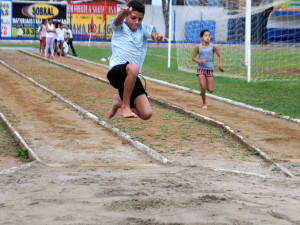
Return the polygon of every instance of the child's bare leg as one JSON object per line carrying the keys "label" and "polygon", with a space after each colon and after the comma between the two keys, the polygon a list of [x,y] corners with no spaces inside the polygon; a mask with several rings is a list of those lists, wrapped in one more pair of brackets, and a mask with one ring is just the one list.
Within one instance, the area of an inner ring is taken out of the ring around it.
{"label": "child's bare leg", "polygon": [[207,89],[211,94],[214,90],[214,86],[213,77],[208,77],[206,78],[207,82]]}
{"label": "child's bare leg", "polygon": [[135,85],[136,80],[139,72],[139,66],[136,64],[128,64],[126,68],[127,76],[125,80],[124,85],[123,100],[121,108],[121,115],[125,118],[132,118],[132,117],[136,118],[138,116],[131,110],[130,105],[130,100],[133,89]]}
{"label": "child's bare leg", "polygon": [[63,43],[60,43],[60,56],[64,55],[63,54]]}
{"label": "child's bare leg", "polygon": [[40,40],[39,54],[42,55],[42,45]]}
{"label": "child's bare leg", "polygon": [[200,107],[203,109],[207,109],[206,98],[206,79],[205,75],[199,75],[198,77],[201,89],[201,95],[203,103],[204,104]]}
{"label": "child's bare leg", "polygon": [[109,118],[112,118],[117,112],[120,107],[121,109],[122,103],[122,101],[119,95],[117,95],[117,94],[113,96],[112,106],[109,116]]}

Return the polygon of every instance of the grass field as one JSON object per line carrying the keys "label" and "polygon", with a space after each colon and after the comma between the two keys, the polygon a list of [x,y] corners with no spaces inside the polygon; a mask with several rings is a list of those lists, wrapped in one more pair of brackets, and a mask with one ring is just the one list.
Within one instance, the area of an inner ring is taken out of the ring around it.
{"label": "grass field", "polygon": [[[290,81],[283,81],[279,80],[271,81],[260,81],[247,83],[247,80],[223,76],[222,77],[214,76],[215,90],[213,94],[219,96],[268,110],[296,118],[300,118],[300,80]],[[190,88],[199,90],[199,84],[195,73],[191,73],[179,71],[177,67],[176,50],[172,48],[171,68],[167,68],[167,48],[148,48],[148,52],[144,64],[142,72],[143,75],[162,80]],[[111,55],[111,47],[96,47],[76,46],[76,42],[75,45],[76,51],[79,57],[101,63],[100,58],[106,58]],[[272,65],[269,63],[262,61],[267,67]],[[224,52],[224,59],[228,53]],[[264,58],[273,57],[268,55]],[[108,65],[108,61],[103,63]],[[25,45],[28,46],[33,47],[33,45]],[[13,47],[17,45],[9,45]],[[285,58],[288,57],[285,53]]]}

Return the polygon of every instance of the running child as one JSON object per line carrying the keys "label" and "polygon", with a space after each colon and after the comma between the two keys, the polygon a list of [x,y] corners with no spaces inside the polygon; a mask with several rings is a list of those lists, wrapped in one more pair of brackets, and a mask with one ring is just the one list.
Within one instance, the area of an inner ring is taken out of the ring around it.
{"label": "running child", "polygon": [[[222,56],[217,47],[211,43],[211,33],[207,28],[200,33],[200,38],[201,36],[202,43],[196,45],[192,56],[192,60],[197,63],[198,63],[197,74],[201,88],[201,93],[203,104],[201,108],[203,109],[207,109],[206,98],[206,90],[208,90],[211,94],[214,90],[214,85],[213,81],[214,71],[214,64],[213,60],[214,56],[214,52],[218,55],[219,59],[219,69],[221,72],[225,72],[222,66]],[[199,59],[197,58],[197,54],[199,54]]]}
{"label": "running child", "polygon": [[139,117],[145,120],[150,119],[152,115],[152,110],[147,97],[147,94],[138,76],[141,70],[147,49],[147,39],[151,38],[156,41],[168,40],[163,34],[157,33],[155,27],[153,26],[142,23],[145,12],[145,8],[143,4],[135,0],[128,3],[127,8],[121,8],[116,18],[112,18],[111,22],[113,30],[113,35],[111,43],[112,47],[112,56],[110,62],[110,69],[107,75],[110,84],[118,90],[119,94],[114,95],[113,98],[112,108],[109,117],[110,119],[117,113],[118,109],[121,109],[121,115],[125,118],[134,118]]}

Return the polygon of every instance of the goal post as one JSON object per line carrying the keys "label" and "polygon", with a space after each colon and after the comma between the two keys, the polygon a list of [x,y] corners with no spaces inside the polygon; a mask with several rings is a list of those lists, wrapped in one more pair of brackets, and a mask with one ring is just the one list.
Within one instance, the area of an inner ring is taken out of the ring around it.
{"label": "goal post", "polygon": [[247,81],[288,80],[300,80],[300,0],[189,0],[185,0],[184,5],[173,5],[172,8],[176,13],[175,30],[176,41],[175,42],[177,56],[177,64],[179,70],[191,72],[195,73],[197,64],[191,60],[192,55],[195,45],[201,42],[200,35],[201,30],[206,29],[210,29],[213,42],[220,51],[223,57],[223,66],[226,72],[221,74],[218,69],[218,57],[215,55],[214,59],[215,63],[215,76],[221,76],[236,77]]}

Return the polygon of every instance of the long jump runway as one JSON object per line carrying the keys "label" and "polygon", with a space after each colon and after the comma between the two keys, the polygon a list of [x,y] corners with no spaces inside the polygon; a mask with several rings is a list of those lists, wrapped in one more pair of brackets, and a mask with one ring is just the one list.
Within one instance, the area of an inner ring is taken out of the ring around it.
{"label": "long jump runway", "polygon": [[[26,79],[16,72],[0,64],[0,109],[24,138],[28,144],[49,167],[37,163],[28,169],[9,174],[0,174],[0,224],[167,224],[272,224],[279,225],[300,224],[299,207],[299,179],[287,177],[257,155],[242,146],[222,129],[209,126],[202,121],[157,104],[151,103],[155,115],[148,122],[135,119],[125,120],[118,115],[112,120],[107,119],[112,95],[116,92],[109,85],[78,73],[16,51],[0,51],[0,59],[30,78]],[[146,144],[173,161],[169,164],[160,164],[107,129],[87,118],[59,99],[31,82],[31,79],[51,89],[115,127]],[[66,58],[57,58],[56,62],[64,63],[75,68],[79,61]],[[105,72],[99,66],[87,64],[95,74],[104,76]],[[150,95],[160,93],[152,92],[154,84],[148,82]],[[171,89],[175,98],[177,91]],[[239,131],[244,135],[248,129]],[[230,121],[230,127],[237,128]],[[286,155],[273,154],[277,156],[286,157]]]}
{"label": "long jump runway", "polygon": [[[34,96],[41,96],[42,90],[40,94],[34,93],[32,96],[20,94],[24,92],[28,92],[30,84],[27,85],[27,91],[21,89],[26,85],[22,84],[9,90],[18,90],[19,94],[13,94],[10,96],[22,96],[28,98],[28,101],[24,100],[18,100],[25,104],[20,104],[16,100],[17,111],[22,113],[20,116],[13,113],[14,117],[23,117],[26,121],[23,129],[32,130],[33,122],[28,118],[42,118],[43,122],[35,122],[37,127],[43,129],[47,128],[46,134],[40,133],[40,131],[30,133],[35,137],[29,142],[34,143],[42,150],[40,154],[44,161],[46,158],[51,165],[73,165],[71,164],[94,165],[104,163],[122,165],[133,163],[129,160],[137,160],[139,165],[148,165],[150,161],[152,164],[152,159],[141,153],[135,150],[132,146],[128,145],[130,154],[123,151],[124,143],[117,138],[111,140],[110,136],[102,135],[89,128],[90,123],[92,123],[96,130],[100,127],[82,117],[81,118],[88,127],[86,132],[81,124],[76,124],[79,116],[68,116],[60,118],[51,118],[57,111],[60,116],[64,115],[60,112],[70,111],[70,113],[76,113],[63,106],[59,102],[53,101],[53,97],[49,96],[50,100],[43,100],[44,104],[40,103],[33,104]],[[66,70],[18,52],[11,52],[3,59],[9,64],[24,72],[40,82],[54,87],[59,90],[59,84],[52,84],[45,74],[41,74],[41,71],[52,70],[53,79],[57,74],[63,73],[66,74]],[[225,160],[224,154],[218,154],[215,152],[201,159],[196,154],[196,160],[190,160],[187,162],[197,163],[201,162],[204,165],[211,165],[212,167],[230,169],[252,171],[265,173],[270,170],[271,164],[263,163],[261,159],[248,160],[251,162],[244,161],[244,165],[240,166],[240,159],[229,160]],[[60,58],[56,60],[73,67],[82,67],[79,69],[84,69],[90,71],[94,71],[98,76],[106,73],[107,69],[95,65],[84,63],[84,65],[80,62],[67,58]],[[28,105],[39,106],[39,108],[50,110],[49,112],[40,112],[33,116],[21,111],[26,111]],[[178,162],[187,161],[185,157],[172,157]],[[97,145],[104,148],[104,153],[99,154]],[[8,88],[11,84],[16,85],[21,81],[16,82],[10,81],[9,85],[4,85]],[[22,63],[16,62],[15,58],[22,58]],[[150,89],[150,93],[158,94],[158,91],[154,91]],[[23,66],[30,61],[32,66]],[[64,153],[65,146],[71,149]],[[59,125],[50,125],[56,121]],[[56,139],[49,142],[49,137]],[[54,105],[49,108],[50,104],[58,104],[58,106]],[[84,137],[73,136],[81,134]],[[207,151],[204,150],[203,154],[207,155]],[[112,95],[113,91],[111,89],[109,95]],[[4,106],[8,108],[14,108],[11,106]],[[44,120],[49,120],[47,125]],[[67,125],[62,125],[63,120]],[[152,88],[155,85],[148,85]],[[144,157],[139,157],[140,153]],[[52,160],[51,156],[56,158]],[[257,169],[259,164],[260,170]],[[69,82],[66,80],[61,82]],[[76,159],[72,159],[73,155]],[[105,101],[100,99],[98,101]],[[104,136],[105,138],[98,138]],[[105,149],[107,146],[109,150]],[[115,139],[119,140],[118,143]]]}
{"label": "long jump runway", "polygon": [[11,71],[7,68],[1,65],[0,75],[1,79],[0,85],[1,109],[15,125],[23,137],[38,154],[41,159],[47,164],[52,165],[105,165],[109,166],[120,165],[144,165],[148,164],[151,158],[141,152],[137,151],[134,147],[123,141],[104,128],[85,118],[63,104],[52,96],[44,92],[40,89]]}

